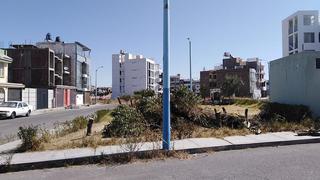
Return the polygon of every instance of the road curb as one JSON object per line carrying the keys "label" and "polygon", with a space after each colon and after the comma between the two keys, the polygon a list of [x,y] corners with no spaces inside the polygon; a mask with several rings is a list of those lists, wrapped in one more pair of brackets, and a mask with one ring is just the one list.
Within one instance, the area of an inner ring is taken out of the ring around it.
{"label": "road curb", "polygon": [[[95,164],[103,162],[103,160],[107,159],[118,158],[124,157],[129,155],[140,156],[144,156],[157,151],[166,152],[162,150],[147,150],[145,151],[129,152],[109,154],[107,155],[102,154],[102,155],[87,156],[67,159],[63,159],[48,161],[36,162],[17,164],[0,165],[0,173],[14,172],[30,170],[43,169],[64,167],[68,166],[77,165],[82,165]],[[305,144],[320,143],[320,138],[317,139],[311,139],[295,140],[268,142],[248,144],[236,144],[220,146],[205,147],[199,148],[190,148],[175,150],[171,150],[177,152],[186,152],[192,154],[210,152],[215,151],[213,152],[236,150],[253,148],[268,147],[272,147],[294,145]]]}

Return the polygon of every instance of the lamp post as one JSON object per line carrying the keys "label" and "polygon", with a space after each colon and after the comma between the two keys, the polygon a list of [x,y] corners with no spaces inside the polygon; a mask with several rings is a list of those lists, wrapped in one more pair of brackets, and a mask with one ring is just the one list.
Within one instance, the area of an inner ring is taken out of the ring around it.
{"label": "lamp post", "polygon": [[191,50],[192,46],[192,43],[190,38],[187,38],[187,39],[189,43],[189,58],[190,72],[190,91],[192,92],[193,91],[192,80],[192,53],[191,55],[192,51],[192,48]]}
{"label": "lamp post", "polygon": [[163,140],[162,145],[164,150],[170,150],[170,139],[171,135],[170,130],[170,76],[170,24],[170,14],[169,10],[170,6],[170,0],[164,0],[164,4],[163,23],[163,125],[162,129],[163,133]]}
{"label": "lamp post", "polygon": [[103,66],[101,66],[97,68],[95,72],[95,104],[97,104],[97,74],[99,69],[103,68]]}

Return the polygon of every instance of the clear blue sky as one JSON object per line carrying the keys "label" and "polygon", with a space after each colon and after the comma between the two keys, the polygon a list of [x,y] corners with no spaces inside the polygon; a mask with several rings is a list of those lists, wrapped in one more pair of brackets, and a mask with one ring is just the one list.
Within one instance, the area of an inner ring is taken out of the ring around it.
{"label": "clear blue sky", "polygon": [[[1,11],[0,46],[7,47],[9,43],[37,42],[43,40],[48,31],[54,36],[60,35],[64,42],[79,41],[92,48],[92,55],[93,63],[91,71],[102,64],[105,68],[100,71],[99,85],[111,86],[111,55],[123,49],[129,52],[155,58],[158,63],[162,64],[162,0],[57,0],[53,1],[45,0],[1,0]],[[267,61],[281,57],[282,53],[281,36],[281,20],[298,10],[320,10],[320,0],[171,0],[171,38],[172,51],[171,74],[179,73],[188,78],[188,46],[186,37],[191,36],[193,43],[193,76],[199,78],[200,71],[204,68],[209,69],[221,63],[222,56],[225,51],[231,52],[234,56],[246,58],[251,57],[259,57]]]}

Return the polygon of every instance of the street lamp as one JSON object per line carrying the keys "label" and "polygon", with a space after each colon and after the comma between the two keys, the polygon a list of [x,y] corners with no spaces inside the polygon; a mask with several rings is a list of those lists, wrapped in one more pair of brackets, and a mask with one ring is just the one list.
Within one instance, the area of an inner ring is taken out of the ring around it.
{"label": "street lamp", "polygon": [[170,139],[171,135],[170,130],[170,76],[170,24],[170,0],[164,0],[163,24],[163,128],[162,126],[163,136],[162,145],[164,150],[170,150]]}
{"label": "street lamp", "polygon": [[193,91],[192,80],[192,54],[191,53],[192,43],[190,38],[187,38],[187,39],[189,43],[189,58],[190,72],[190,91],[192,92]]}
{"label": "street lamp", "polygon": [[101,66],[97,68],[95,72],[95,104],[97,104],[97,74],[99,69],[103,68],[103,66]]}

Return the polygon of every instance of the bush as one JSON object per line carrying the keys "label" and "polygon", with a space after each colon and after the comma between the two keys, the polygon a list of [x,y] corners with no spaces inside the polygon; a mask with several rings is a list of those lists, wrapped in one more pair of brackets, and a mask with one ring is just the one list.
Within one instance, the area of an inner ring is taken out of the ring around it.
{"label": "bush", "polygon": [[311,118],[311,113],[310,109],[306,106],[302,105],[293,105],[274,103],[264,103],[260,108],[261,112],[259,115],[261,119],[267,121],[274,120],[275,116],[282,117],[283,121],[300,123],[303,120],[307,118]]}
{"label": "bush", "polygon": [[171,111],[174,116],[178,116],[183,117],[188,120],[192,120],[190,115],[195,111],[199,110],[199,106],[201,102],[201,98],[194,93],[190,91],[187,87],[181,86],[180,88],[172,92],[171,99]]}
{"label": "bush", "polygon": [[155,92],[152,90],[140,90],[142,91],[138,91],[134,92],[134,96],[138,98],[153,97],[155,96]]}
{"label": "bush", "polygon": [[61,123],[56,124],[57,127],[55,127],[57,137],[58,136],[63,136],[67,134],[74,133],[72,132],[77,132],[78,130],[85,129],[87,126],[88,121],[86,117],[82,116],[79,116],[70,121],[68,121]]}
{"label": "bush", "polygon": [[142,114],[134,108],[123,105],[120,105],[112,112],[113,120],[109,125],[105,126],[104,130],[103,131],[103,136],[106,137],[125,137],[123,138],[130,137],[137,137],[144,131],[146,127],[146,123],[145,122]]}
{"label": "bush", "polygon": [[157,97],[147,97],[139,100],[136,104],[136,108],[143,116],[148,125],[151,129],[154,129],[161,128],[162,116],[162,99]]}
{"label": "bush", "polygon": [[71,126],[70,130],[71,132],[75,132],[81,129],[85,129],[87,126],[88,121],[86,117],[82,116],[81,116],[74,118],[71,122]]}
{"label": "bush", "polygon": [[189,138],[191,137],[196,128],[196,125],[194,123],[186,121],[186,120],[181,117],[177,117],[177,118],[172,119],[173,125],[172,124],[173,134],[177,134],[178,139]]}
{"label": "bush", "polygon": [[26,151],[32,151],[39,150],[41,147],[41,143],[45,142],[49,142],[51,136],[49,132],[40,128],[38,127],[40,126],[36,126],[30,125],[32,126],[24,127],[19,127],[18,134],[19,139],[23,140],[22,141],[22,143],[19,149],[19,151],[25,152]]}

